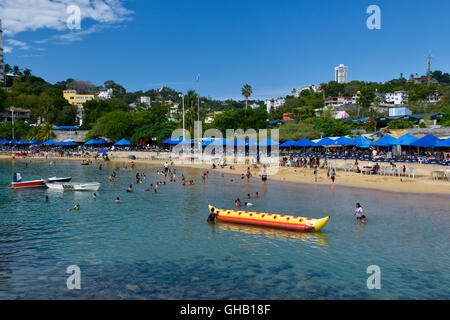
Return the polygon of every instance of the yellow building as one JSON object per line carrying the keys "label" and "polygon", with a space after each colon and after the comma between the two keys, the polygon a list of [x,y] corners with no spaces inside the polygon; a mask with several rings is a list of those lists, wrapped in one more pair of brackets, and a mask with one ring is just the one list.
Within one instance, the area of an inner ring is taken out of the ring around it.
{"label": "yellow building", "polygon": [[72,105],[77,106],[81,106],[87,101],[92,100],[96,98],[96,96],[92,94],[77,94],[76,90],[64,90],[63,93],[64,98]]}
{"label": "yellow building", "polygon": [[64,90],[63,93],[64,98],[72,105],[77,107],[77,123],[82,126],[83,110],[83,104],[87,101],[91,100],[96,99],[96,95],[90,94],[77,94],[76,90]]}

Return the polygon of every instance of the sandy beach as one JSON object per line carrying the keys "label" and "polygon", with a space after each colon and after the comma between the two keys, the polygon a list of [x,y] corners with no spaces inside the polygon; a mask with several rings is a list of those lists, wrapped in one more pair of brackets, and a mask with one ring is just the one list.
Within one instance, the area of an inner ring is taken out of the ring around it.
{"label": "sandy beach", "polygon": [[[346,172],[340,168],[346,163],[353,163],[354,160],[328,160],[337,164],[336,179],[334,185],[359,188],[372,189],[403,193],[440,194],[450,194],[450,181],[444,180],[436,180],[431,178],[431,172],[444,169],[444,167],[437,165],[411,163],[405,164],[407,168],[417,168],[416,178],[400,176],[369,175],[360,173],[350,172]],[[250,168],[252,175],[251,181],[260,180],[260,177],[262,165],[258,165],[258,168],[254,168],[250,165],[246,164],[233,164],[235,170],[230,170],[229,165],[222,168],[216,165],[216,169],[212,169],[212,162],[196,163],[181,163],[173,162],[168,159],[160,160],[151,160],[152,157],[155,158],[159,155],[148,155],[146,159],[142,159],[142,152],[110,152],[109,155],[111,162],[120,162],[141,164],[162,165],[166,160],[176,168],[183,167],[198,168],[228,174],[240,175],[247,172],[247,168]],[[272,166],[273,173],[269,172],[267,184],[271,180],[286,181],[295,183],[328,185],[333,186],[331,179],[327,175],[327,169],[319,169],[318,174],[318,182],[314,181],[313,168],[307,168],[281,167],[275,168]],[[81,161],[86,158],[72,157],[62,157],[55,155],[48,155],[47,157],[39,156],[25,157],[27,158],[16,157],[15,161],[24,161],[57,160],[55,161],[66,160]],[[11,160],[11,155],[2,154],[0,159]],[[360,167],[371,164],[369,162],[359,161]],[[135,160],[128,159],[132,155],[136,156]],[[389,165],[386,162],[382,165]],[[100,157],[98,161],[103,161]],[[404,164],[396,164],[399,166]]]}

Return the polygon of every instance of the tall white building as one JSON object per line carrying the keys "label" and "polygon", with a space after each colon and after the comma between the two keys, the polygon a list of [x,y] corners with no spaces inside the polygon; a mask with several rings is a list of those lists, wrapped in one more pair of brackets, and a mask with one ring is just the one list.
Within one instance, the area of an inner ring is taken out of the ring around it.
{"label": "tall white building", "polygon": [[346,83],[347,81],[348,66],[344,66],[343,64],[338,65],[340,66],[335,67],[335,81],[342,84],[342,83]]}
{"label": "tall white building", "polygon": [[0,83],[3,83],[5,80],[4,63],[3,49],[2,38],[2,29],[1,18],[0,21]]}

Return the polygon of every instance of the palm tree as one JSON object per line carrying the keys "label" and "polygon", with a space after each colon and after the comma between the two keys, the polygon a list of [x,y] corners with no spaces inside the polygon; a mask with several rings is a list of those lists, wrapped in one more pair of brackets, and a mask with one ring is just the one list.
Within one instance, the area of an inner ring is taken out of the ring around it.
{"label": "palm tree", "polygon": [[242,94],[246,99],[246,108],[247,110],[248,99],[250,95],[251,97],[252,91],[252,87],[248,84],[244,84],[244,85],[241,92]]}
{"label": "palm tree", "polygon": [[19,66],[15,65],[14,65],[12,69],[13,74],[16,75],[21,75],[20,69]]}
{"label": "palm tree", "polygon": [[197,118],[196,114],[197,100],[197,95],[195,91],[193,90],[189,90],[185,96],[185,122],[186,130],[190,132],[192,137],[193,136],[194,126],[194,122]]}

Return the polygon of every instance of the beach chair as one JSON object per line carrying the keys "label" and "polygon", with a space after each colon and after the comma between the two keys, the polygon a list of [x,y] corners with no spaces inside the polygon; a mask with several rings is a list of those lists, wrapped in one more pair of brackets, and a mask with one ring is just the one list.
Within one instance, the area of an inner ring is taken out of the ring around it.
{"label": "beach chair", "polygon": [[409,178],[410,177],[412,176],[414,179],[417,172],[417,168],[409,168],[407,172]]}

